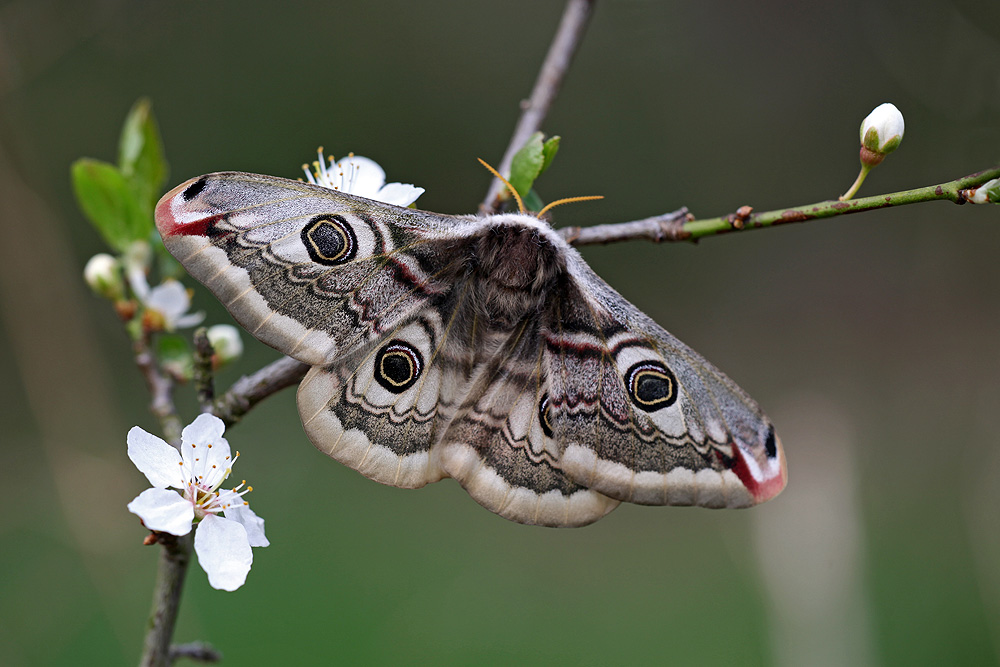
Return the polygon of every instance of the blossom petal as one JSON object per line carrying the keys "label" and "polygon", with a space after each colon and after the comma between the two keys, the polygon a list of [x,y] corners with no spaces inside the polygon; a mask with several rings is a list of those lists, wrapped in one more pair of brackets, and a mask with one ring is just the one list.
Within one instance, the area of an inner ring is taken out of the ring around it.
{"label": "blossom petal", "polygon": [[184,487],[186,480],[181,465],[181,455],[176,449],[161,439],[136,426],[129,430],[127,437],[127,449],[129,458],[146,477],[153,486],[159,488],[172,487],[180,489]]}
{"label": "blossom petal", "polygon": [[409,184],[397,183],[395,182],[387,184],[378,191],[377,195],[373,198],[386,203],[405,207],[410,205],[426,191],[422,188]]}
{"label": "blossom petal", "polygon": [[222,420],[208,413],[203,413],[182,430],[182,455],[186,466],[197,482],[216,489],[225,478],[232,466],[231,450],[228,442],[222,435],[226,427]]}
{"label": "blossom petal", "polygon": [[174,323],[174,328],[187,328],[195,326],[201,323],[205,318],[205,313],[201,311],[196,313],[186,314],[178,317]]}
{"label": "blossom petal", "polygon": [[162,488],[151,488],[143,492],[127,505],[128,510],[141,518],[146,528],[155,531],[164,532],[178,536],[186,535],[190,532],[194,514],[192,503],[174,491]]}
{"label": "blossom petal", "polygon": [[379,191],[385,183],[385,173],[381,166],[371,159],[360,156],[351,156],[340,160],[332,168],[335,183],[339,183],[341,191],[367,198],[374,199]]}
{"label": "blossom petal", "polygon": [[223,421],[214,415],[207,413],[201,413],[194,420],[182,430],[182,438],[185,443],[192,443],[202,445],[213,444],[218,440],[222,439],[225,429],[225,425]]}
{"label": "blossom petal", "polygon": [[145,301],[148,307],[160,312],[168,321],[172,322],[185,313],[190,306],[190,298],[186,289],[179,281],[168,279],[150,291]]}
{"label": "blossom petal", "polygon": [[143,269],[138,267],[130,267],[127,272],[127,279],[133,292],[139,300],[145,302],[149,295],[150,289],[146,275]]}
{"label": "blossom petal", "polygon": [[223,510],[226,518],[237,522],[244,526],[247,533],[249,544],[253,547],[264,547],[269,546],[269,542],[264,533],[264,520],[253,512],[249,507],[240,501],[239,504],[235,504]]}
{"label": "blossom petal", "polygon": [[201,565],[206,572],[211,586],[221,590],[233,591],[242,586],[252,565],[252,552],[245,528],[238,522],[214,515],[206,515],[195,530],[194,547]]}

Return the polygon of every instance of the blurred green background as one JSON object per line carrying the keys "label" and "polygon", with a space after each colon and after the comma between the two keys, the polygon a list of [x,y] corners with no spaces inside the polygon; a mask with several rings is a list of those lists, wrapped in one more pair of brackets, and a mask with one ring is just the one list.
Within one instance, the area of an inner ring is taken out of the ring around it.
{"label": "blurred green background", "polygon": [[[315,451],[300,430],[291,389],[263,403],[227,435],[243,454],[237,474],[253,483],[252,507],[266,519],[271,547],[257,550],[248,583],[235,594],[214,591],[197,565],[190,569],[176,640],[210,640],[232,664],[545,664],[834,665],[995,664],[1000,656],[1000,352],[1000,209],[934,203],[673,246],[635,242],[584,250],[593,267],[627,297],[737,380],[771,415],[785,444],[791,480],[780,498],[747,512],[624,506],[588,529],[556,530],[510,524],[481,508],[450,480],[414,492],[380,486]],[[475,158],[498,162],[561,14],[562,2],[253,2],[8,0],[0,3],[0,306],[0,664],[134,664],[140,651],[157,556],[125,504],[147,485],[125,456],[125,434],[133,424],[156,430],[126,338],[108,304],[89,294],[79,278],[86,259],[104,248],[73,202],[67,169],[81,155],[114,161],[121,120],[138,96],[151,97],[171,164],[171,185],[206,172],[231,168],[294,177],[320,144],[339,156],[351,150],[379,160],[392,179],[424,186],[421,208],[450,213],[474,212],[490,180]],[[601,2],[545,130],[563,137],[561,154],[538,186],[544,199],[602,193],[606,200],[557,209],[557,225],[626,221],[686,205],[701,216],[725,214],[746,203],[762,210],[837,197],[856,177],[859,121],[878,103],[892,100],[906,115],[906,139],[864,185],[862,196],[944,181],[997,164],[1000,149],[1000,3],[969,0],[860,0],[836,3],[610,0]],[[219,377],[221,387],[277,356],[250,339],[245,360]],[[213,323],[231,320],[200,286],[194,300]],[[196,413],[186,388],[178,397],[188,419]]]}

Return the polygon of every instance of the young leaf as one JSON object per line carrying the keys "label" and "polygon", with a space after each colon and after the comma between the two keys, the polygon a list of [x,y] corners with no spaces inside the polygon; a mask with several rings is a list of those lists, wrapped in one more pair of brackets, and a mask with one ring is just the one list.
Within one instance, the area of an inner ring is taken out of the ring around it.
{"label": "young leaf", "polygon": [[550,138],[544,142],[542,147],[543,153],[543,162],[539,174],[540,175],[548,169],[552,162],[559,148],[561,138],[557,135]]}
{"label": "young leaf", "polygon": [[523,201],[526,208],[531,211],[539,211],[545,206],[543,201],[534,189],[533,189],[523,197]]}
{"label": "young leaf", "polygon": [[142,97],[134,104],[125,121],[122,131],[119,148],[119,168],[132,189],[140,208],[152,220],[153,209],[161,191],[166,182],[168,169],[164,154],[162,143],[149,100]]}
{"label": "young leaf", "polygon": [[147,237],[152,230],[152,219],[141,212],[132,190],[121,173],[114,165],[83,157],[72,164],[71,173],[74,190],[80,207],[110,247],[123,253],[132,241]]}
{"label": "young leaf", "polygon": [[157,337],[157,354],[163,369],[176,379],[183,381],[189,380],[193,374],[193,355],[185,338],[176,334],[164,334]]}
{"label": "young leaf", "polygon": [[509,181],[522,197],[530,191],[535,180],[541,172],[544,161],[544,152],[541,132],[536,132],[514,156],[512,161]]}

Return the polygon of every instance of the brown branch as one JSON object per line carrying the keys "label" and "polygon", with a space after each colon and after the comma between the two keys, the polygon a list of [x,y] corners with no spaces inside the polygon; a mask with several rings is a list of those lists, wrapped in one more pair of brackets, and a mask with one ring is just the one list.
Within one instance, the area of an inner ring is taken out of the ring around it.
{"label": "brown branch", "polygon": [[[522,102],[522,113],[498,168],[501,174],[509,173],[514,154],[524,145],[532,134],[539,130],[560,88],[592,14],[595,0],[568,0],[560,24],[541,68],[529,99]],[[486,197],[480,207],[482,213],[494,213],[499,211],[500,203],[499,195],[503,187],[499,179],[493,179]]]}
{"label": "brown branch", "polygon": [[203,327],[199,327],[194,334],[194,350],[193,381],[196,390],[198,402],[202,412],[211,412],[215,396],[213,362],[214,351],[212,345],[207,336],[207,330]]}
{"label": "brown branch", "polygon": [[576,246],[613,243],[626,240],[643,239],[658,243],[666,241],[678,241],[686,238],[683,226],[691,217],[686,207],[673,212],[636,221],[621,223],[596,225],[588,227],[567,227],[557,230],[569,244]]}
{"label": "brown branch", "polygon": [[256,404],[280,390],[299,382],[308,370],[309,366],[289,357],[283,357],[249,376],[245,376],[236,381],[227,392],[215,400],[212,412],[230,426],[236,423]]}
{"label": "brown branch", "polygon": [[145,379],[151,396],[150,409],[153,415],[159,420],[163,434],[166,440],[174,446],[179,448],[181,436],[182,424],[173,401],[173,380],[161,373],[155,356],[150,348],[150,339],[148,334],[143,334],[141,338],[133,343],[134,359],[136,365]]}
{"label": "brown branch", "polygon": [[144,640],[143,653],[139,663],[144,667],[166,667],[171,663],[170,652],[170,641],[172,637],[179,607],[184,580],[190,560],[192,543],[192,533],[181,537],[177,537],[164,533],[154,533],[156,540],[148,543],[158,543],[162,545],[149,621],[149,629]]}

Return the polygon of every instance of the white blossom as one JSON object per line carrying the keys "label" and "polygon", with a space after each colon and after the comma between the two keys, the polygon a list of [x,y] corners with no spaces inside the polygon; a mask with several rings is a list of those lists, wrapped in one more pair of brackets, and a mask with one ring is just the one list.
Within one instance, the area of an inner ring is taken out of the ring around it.
{"label": "white blossom", "polygon": [[191,303],[190,293],[180,282],[168,278],[152,289],[148,283],[147,274],[152,263],[153,253],[150,244],[145,241],[136,241],[130,245],[123,256],[122,261],[129,286],[136,298],[140,301],[155,324],[154,329],[171,331],[197,325],[204,319],[204,312],[188,313]]}
{"label": "white blossom", "polygon": [[302,165],[308,182],[335,190],[386,203],[405,207],[413,203],[425,190],[412,184],[394,183],[385,183],[386,175],[381,166],[371,159],[351,154],[337,162],[330,156],[328,165],[321,146],[318,151],[318,160],[313,162],[313,171],[309,170],[309,165]]}
{"label": "white blossom", "polygon": [[266,547],[269,543],[264,533],[264,521],[253,512],[243,497],[253,487],[245,487],[245,481],[231,490],[218,490],[231,472],[236,457],[232,457],[229,444],[223,436],[225,424],[213,415],[201,414],[182,431],[181,452],[164,441],[138,427],[132,427],[127,436],[128,456],[154,487],[142,492],[128,506],[129,511],[139,516],[147,529],[179,536],[187,535],[195,525],[194,546],[199,562],[208,575],[209,583],[215,588],[232,592],[244,583],[252,564],[252,547]]}
{"label": "white blossom", "polygon": [[130,270],[128,275],[130,287],[136,296],[146,309],[162,317],[162,328],[168,331],[195,326],[203,320],[205,316],[204,312],[188,313],[191,303],[190,294],[183,284],[176,280],[168,278],[154,288],[150,288],[144,272],[136,270]]}

